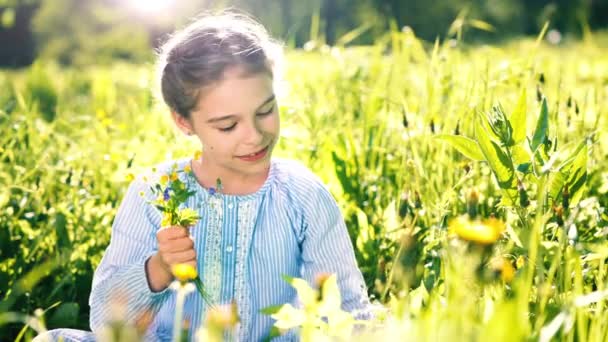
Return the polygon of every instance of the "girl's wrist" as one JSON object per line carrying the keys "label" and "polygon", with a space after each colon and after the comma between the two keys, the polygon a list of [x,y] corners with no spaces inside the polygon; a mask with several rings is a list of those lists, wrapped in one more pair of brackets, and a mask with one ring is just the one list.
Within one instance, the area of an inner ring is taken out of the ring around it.
{"label": "girl's wrist", "polygon": [[145,265],[145,269],[149,287],[152,292],[160,292],[167,288],[170,284],[173,278],[171,273],[163,264],[158,254],[154,254],[146,261]]}

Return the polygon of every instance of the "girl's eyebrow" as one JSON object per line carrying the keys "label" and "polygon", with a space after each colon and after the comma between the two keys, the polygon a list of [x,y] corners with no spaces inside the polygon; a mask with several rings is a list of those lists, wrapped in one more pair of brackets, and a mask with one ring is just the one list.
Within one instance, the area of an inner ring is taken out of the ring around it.
{"label": "girl's eyebrow", "polygon": [[[231,115],[227,115],[219,117],[212,118],[206,121],[208,123],[212,123],[229,119],[232,119],[238,116],[237,114],[229,114]],[[256,110],[262,107],[275,99],[275,94],[272,94],[272,95],[265,100],[264,100],[262,104],[258,106]]]}

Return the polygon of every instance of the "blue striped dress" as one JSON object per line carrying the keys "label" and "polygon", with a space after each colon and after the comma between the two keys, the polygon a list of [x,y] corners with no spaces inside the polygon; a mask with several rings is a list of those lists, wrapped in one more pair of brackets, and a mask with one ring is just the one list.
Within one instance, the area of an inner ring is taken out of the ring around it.
{"label": "blue striped dress", "polygon": [[[274,322],[270,316],[260,313],[260,309],[286,303],[298,305],[295,290],[283,279],[282,275],[303,278],[312,284],[316,275],[323,273],[336,273],[342,296],[342,308],[361,320],[372,316],[364,280],[355,260],[353,248],[341,213],[334,199],[320,179],[301,163],[292,160],[272,158],[268,178],[256,193],[243,195],[211,194],[199,184],[191,173],[180,173],[180,177],[195,194],[189,198],[185,206],[198,210],[201,219],[191,230],[197,254],[198,270],[213,303],[226,304],[236,301],[240,321],[236,334],[240,341],[259,341],[267,337]],[[156,234],[161,225],[161,213],[147,201],[154,197],[149,187],[163,174],[168,174],[175,165],[179,171],[191,163],[189,158],[160,164],[152,174],[138,177],[130,184],[113,223],[110,243],[95,273],[90,298],[90,323],[93,333],[64,329],[51,331],[51,335],[81,341],[93,338],[103,325],[114,317],[110,298],[120,292],[125,299],[126,316],[133,320],[145,311],[155,314],[146,334],[146,340],[171,340],[175,308],[175,292],[169,289],[156,293],[150,291],[145,272],[145,261],[157,251]],[[191,321],[189,335],[191,339],[203,321],[208,307],[195,290],[186,297],[184,315]],[[293,333],[276,340],[297,340]]]}

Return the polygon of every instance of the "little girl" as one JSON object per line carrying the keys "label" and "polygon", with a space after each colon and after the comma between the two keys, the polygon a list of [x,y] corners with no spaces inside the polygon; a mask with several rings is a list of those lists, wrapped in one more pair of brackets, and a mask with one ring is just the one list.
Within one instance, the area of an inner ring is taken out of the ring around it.
{"label": "little girl", "polygon": [[[263,308],[288,303],[297,304],[296,291],[284,280],[283,275],[305,279],[312,285],[317,275],[336,273],[342,296],[342,308],[360,318],[370,318],[369,303],[363,277],[357,266],[351,242],[342,216],[334,199],[322,182],[306,167],[294,161],[270,158],[279,137],[279,117],[277,100],[273,91],[273,78],[280,53],[280,47],[271,40],[263,27],[245,15],[224,13],[202,17],[174,35],[162,49],[160,71],[162,97],[169,108],[176,124],[181,131],[200,140],[203,154],[195,158],[172,161],[156,167],[157,176],[170,173],[175,164],[182,180],[194,192],[185,205],[197,209],[201,218],[191,229],[175,226],[161,228],[161,213],[147,201],[153,198],[150,189],[153,177],[140,177],[131,183],[119,209],[112,227],[111,241],[95,273],[90,298],[90,324],[94,333],[111,319],[110,298],[120,291],[126,299],[126,316],[133,320],[144,312],[151,313],[152,319],[146,334],[146,340],[171,340],[175,308],[175,292],[167,288],[174,279],[169,269],[176,264],[189,264],[197,268],[212,303],[225,304],[235,302],[240,322],[236,335],[240,341],[261,341],[269,335],[274,322],[270,316],[260,313]],[[183,311],[190,322],[190,339],[194,337],[209,307],[197,291],[187,297]],[[76,340],[92,338],[94,334],[62,329],[53,331],[51,335]],[[295,334],[289,334],[279,339],[296,340]],[[222,184],[221,192],[215,188],[218,177]]]}

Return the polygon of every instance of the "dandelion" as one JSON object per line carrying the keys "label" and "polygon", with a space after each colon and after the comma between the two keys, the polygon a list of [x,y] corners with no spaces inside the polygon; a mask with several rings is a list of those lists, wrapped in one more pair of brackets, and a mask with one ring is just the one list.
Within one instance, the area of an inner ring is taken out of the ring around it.
{"label": "dandelion", "polygon": [[460,239],[483,245],[489,245],[495,243],[500,237],[502,233],[506,228],[504,223],[498,219],[492,218],[481,220],[472,220],[465,216],[461,216],[451,220],[448,226],[450,233],[459,237]]}
{"label": "dandelion", "polygon": [[192,171],[190,165],[189,164],[187,165],[183,168],[183,170],[185,173],[190,173]]}
{"label": "dandelion", "polygon": [[177,265],[173,265],[172,270],[174,277],[178,280],[183,283],[190,281],[196,278],[198,274],[197,275],[197,270],[192,266],[188,264],[175,264]]}
{"label": "dandelion", "polygon": [[202,151],[198,150],[194,153],[194,158],[195,160],[199,160],[202,156]]}
{"label": "dandelion", "polygon": [[177,171],[176,173],[175,171],[171,173],[170,178],[171,181],[176,181],[178,178]]}

